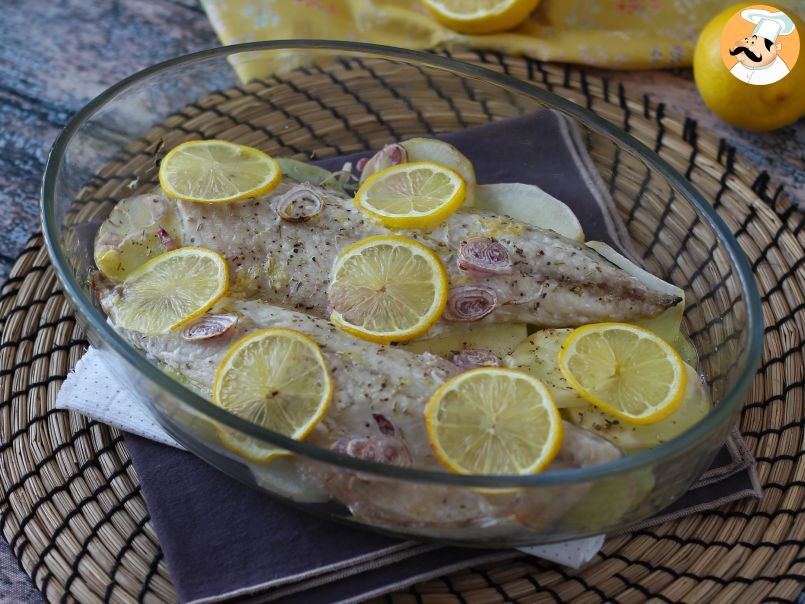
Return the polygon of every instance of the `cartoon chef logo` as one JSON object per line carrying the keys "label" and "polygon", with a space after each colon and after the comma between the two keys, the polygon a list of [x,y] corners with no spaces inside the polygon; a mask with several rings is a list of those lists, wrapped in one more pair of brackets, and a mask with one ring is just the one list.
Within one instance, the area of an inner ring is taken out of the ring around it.
{"label": "cartoon chef logo", "polygon": [[779,81],[789,73],[796,61],[799,51],[799,37],[792,19],[783,12],[766,5],[741,10],[729,20],[722,35],[722,57],[731,74],[740,80],[753,85],[766,85]]}

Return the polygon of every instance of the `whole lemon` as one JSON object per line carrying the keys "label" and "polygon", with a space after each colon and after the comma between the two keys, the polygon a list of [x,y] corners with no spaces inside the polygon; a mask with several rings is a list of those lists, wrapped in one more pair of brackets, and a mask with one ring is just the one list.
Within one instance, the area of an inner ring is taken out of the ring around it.
{"label": "whole lemon", "polygon": [[423,0],[423,4],[431,11],[439,22],[456,31],[467,34],[489,34],[509,30],[521,24],[536,8],[541,0]]}
{"label": "whole lemon", "polygon": [[[737,12],[753,4],[745,3],[735,5],[725,10],[709,22],[702,30],[694,51],[693,68],[695,83],[706,105],[722,119],[737,127],[754,131],[767,131],[776,129],[792,123],[805,114],[805,58],[800,57],[789,74],[778,81],[767,85],[754,85],[740,80],[731,74],[722,60],[720,46],[722,32],[728,20]],[[801,36],[805,32],[805,24],[795,15],[787,11]]]}

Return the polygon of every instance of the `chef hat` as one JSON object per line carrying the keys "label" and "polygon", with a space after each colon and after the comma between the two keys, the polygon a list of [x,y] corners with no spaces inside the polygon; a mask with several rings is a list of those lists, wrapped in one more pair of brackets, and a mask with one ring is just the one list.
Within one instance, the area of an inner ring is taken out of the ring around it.
{"label": "chef hat", "polygon": [[741,17],[749,22],[757,24],[751,34],[765,38],[773,42],[777,39],[778,35],[787,35],[793,32],[795,27],[793,21],[784,13],[780,11],[776,12],[766,11],[768,10],[750,8],[741,12]]}

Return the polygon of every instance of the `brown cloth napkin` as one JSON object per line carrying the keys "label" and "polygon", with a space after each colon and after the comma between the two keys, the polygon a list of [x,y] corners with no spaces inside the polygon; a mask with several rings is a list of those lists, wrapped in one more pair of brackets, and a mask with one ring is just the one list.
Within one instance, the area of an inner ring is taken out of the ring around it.
{"label": "brown cloth napkin", "polygon": [[[148,507],[179,596],[183,602],[213,602],[242,597],[310,604],[321,602],[351,602],[388,592],[477,563],[524,555],[516,550],[483,551],[402,541],[319,519],[272,499],[228,477],[188,453],[129,435],[126,440]],[[574,126],[557,113],[548,110],[443,136],[473,160],[479,183],[516,182],[535,184],[570,206],[576,213],[589,239],[603,240],[635,258],[625,230]],[[749,496],[761,496],[752,457],[736,429],[717,456],[713,465],[682,498],[640,527],[658,523]],[[333,170],[366,154],[320,162]]]}

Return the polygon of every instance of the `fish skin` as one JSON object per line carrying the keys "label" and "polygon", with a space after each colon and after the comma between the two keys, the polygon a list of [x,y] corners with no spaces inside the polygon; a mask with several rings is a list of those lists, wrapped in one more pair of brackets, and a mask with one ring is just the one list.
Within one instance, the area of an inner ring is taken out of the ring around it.
{"label": "fish skin", "polygon": [[[434,250],[445,263],[451,286],[474,284],[492,287],[497,295],[498,304],[492,313],[481,320],[488,323],[522,322],[544,327],[570,327],[601,321],[631,321],[655,316],[680,301],[677,297],[653,291],[582,244],[546,230],[487,212],[474,211],[457,213],[433,230],[392,231],[419,241]],[[322,213],[311,221],[300,223],[282,222],[271,205],[295,183],[286,177],[269,195],[230,204],[203,204],[171,200],[159,193],[160,203],[178,215],[181,244],[210,248],[222,254],[230,266],[233,292],[325,318],[329,316],[327,293],[330,272],[337,254],[349,245],[365,237],[393,232],[357,211],[350,199],[321,188],[325,201]],[[472,236],[491,237],[505,246],[513,262],[513,273],[509,275],[488,275],[466,272],[458,268],[456,254],[462,241]],[[430,335],[445,330],[443,318]]]}

